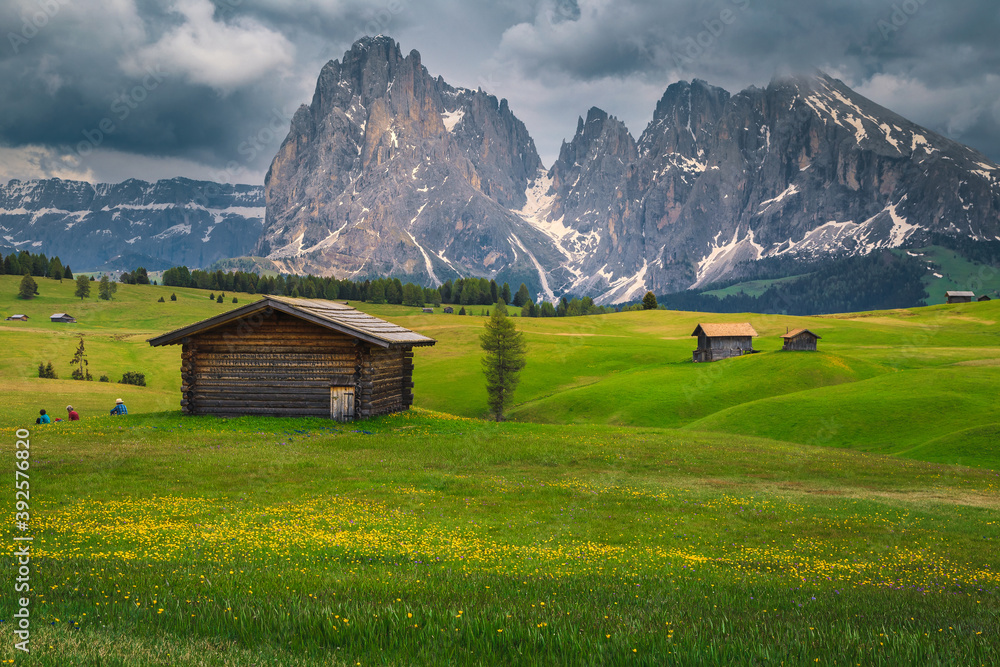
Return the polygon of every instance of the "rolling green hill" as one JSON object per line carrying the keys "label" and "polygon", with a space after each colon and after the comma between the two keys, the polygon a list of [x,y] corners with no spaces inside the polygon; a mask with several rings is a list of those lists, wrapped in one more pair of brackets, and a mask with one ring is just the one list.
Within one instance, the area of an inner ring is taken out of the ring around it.
{"label": "rolling green hill", "polygon": [[[957,447],[948,435],[1000,423],[1000,409],[992,398],[1000,384],[1000,301],[810,318],[751,314],[728,315],[649,311],[571,318],[517,319],[529,342],[529,358],[511,415],[514,420],[553,424],[572,423],[644,426],[755,435],[798,443],[818,443],[972,465],[1000,466],[996,447],[984,446],[976,454]],[[69,403],[91,415],[109,409],[120,394],[135,412],[175,409],[179,400],[179,348],[149,348],[146,338],[235,307],[233,296],[242,304],[259,297],[228,293],[222,305],[210,300],[205,290],[121,285],[113,302],[73,299],[73,282],[39,279],[40,297],[29,301],[15,299],[17,277],[0,276],[0,313],[28,313],[30,322],[0,322],[8,353],[0,361],[0,376],[5,379],[3,419],[28,419],[43,407],[58,414]],[[486,409],[477,342],[483,319],[476,317],[421,313],[416,307],[354,303],[359,308],[437,338],[438,346],[416,350],[415,405],[464,417],[481,417]],[[761,335],[754,344],[761,354],[710,364],[689,363],[694,342],[690,335],[698,321],[751,321]],[[80,334],[84,335],[92,373],[117,379],[129,369],[147,374],[147,388],[36,378],[38,362],[52,362],[61,378],[69,378],[69,362]],[[819,353],[781,353],[781,333],[802,326],[822,335]],[[77,324],[50,324],[48,314],[63,310],[79,318]]]}
{"label": "rolling green hill", "polygon": [[[17,536],[31,535],[31,655],[25,657],[9,641],[0,648],[0,661],[50,666],[104,664],[133,667],[189,665],[526,664],[758,665],[781,664],[988,665],[1000,662],[1000,484],[1000,409],[1000,302],[809,318],[650,311],[588,317],[516,320],[529,342],[529,358],[509,424],[479,420],[486,409],[478,343],[483,317],[430,314],[405,306],[351,304],[438,339],[437,347],[416,349],[414,411],[345,425],[317,419],[182,417],[179,411],[179,349],[149,347],[146,338],[236,307],[197,290],[122,285],[114,302],[74,300],[72,283],[39,279],[39,299],[16,301],[16,277],[0,276],[0,311],[28,313],[27,323],[0,321],[0,447],[8,464],[29,461],[30,498],[18,509],[13,491],[0,498],[0,512],[31,514],[27,525],[5,524],[0,552],[14,563]],[[747,321],[759,331],[758,354],[711,364],[690,363],[697,321]],[[63,379],[81,334],[94,375],[144,371],[148,387],[37,378],[37,363],[51,361]],[[780,333],[803,326],[822,335],[819,353],[780,353]],[[69,402],[84,416],[80,422],[34,427],[38,408],[60,415]],[[51,324],[46,317],[61,310],[78,317],[78,324]],[[119,395],[131,408],[127,418],[106,415]],[[14,590],[16,569],[4,568],[0,588]],[[28,426],[31,448],[15,444]]]}

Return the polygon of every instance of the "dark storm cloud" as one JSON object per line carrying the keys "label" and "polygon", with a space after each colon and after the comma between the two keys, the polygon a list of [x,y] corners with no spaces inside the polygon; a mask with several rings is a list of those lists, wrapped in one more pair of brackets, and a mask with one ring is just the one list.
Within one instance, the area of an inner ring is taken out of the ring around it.
{"label": "dark storm cloud", "polygon": [[[805,3],[782,0],[504,0],[478,5],[452,0],[305,0],[175,0],[169,4],[148,0],[14,0],[0,8],[0,147],[50,150],[64,158],[79,159],[82,171],[92,162],[97,175],[127,173],[129,155],[168,159],[167,172],[187,163],[193,172],[225,180],[260,181],[287,128],[288,115],[310,98],[318,71],[326,60],[337,58],[362,34],[385,33],[399,40],[404,51],[419,49],[429,70],[456,85],[484,88],[510,100],[512,109],[526,122],[546,162],[552,161],[561,140],[573,132],[576,116],[595,104],[624,119],[635,135],[641,132],[664,88],[677,79],[703,78],[734,92],[750,84],[763,85],[776,73],[820,67],[889,108],[1000,160],[1000,54],[1000,6],[987,0],[894,0]],[[167,175],[136,159],[139,177]]]}
{"label": "dark storm cloud", "polygon": [[[506,29],[495,59],[531,78],[549,76],[554,69],[574,81],[601,82],[623,78],[665,85],[678,78],[703,78],[734,92],[750,84],[764,85],[776,74],[819,68],[841,78],[885,106],[1000,159],[1000,115],[995,100],[1000,99],[1000,48],[1000,4],[986,0],[909,0],[806,3],[789,0],[676,0],[668,3],[648,0],[579,0],[580,17],[570,21],[551,21],[553,4],[541,4],[535,17]],[[935,94],[950,99],[952,107],[935,103]],[[631,122],[633,132],[641,132],[642,124]],[[632,110],[617,110],[628,117]]]}

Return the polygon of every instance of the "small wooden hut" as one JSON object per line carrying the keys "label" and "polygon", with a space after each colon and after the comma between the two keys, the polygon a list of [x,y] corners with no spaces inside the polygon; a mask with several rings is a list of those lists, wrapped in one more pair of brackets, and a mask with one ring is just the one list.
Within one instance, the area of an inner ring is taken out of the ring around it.
{"label": "small wooden hut", "polygon": [[452,306],[447,306],[443,308],[443,313],[448,314],[454,314],[454,310]]}
{"label": "small wooden hut", "polygon": [[6,318],[7,321],[28,321],[28,316],[23,314],[14,314]]}
{"label": "small wooden hut", "polygon": [[152,346],[181,344],[181,407],[186,414],[227,416],[250,415],[289,416],[319,416],[344,421],[407,410],[413,401],[412,387],[413,347],[434,345],[436,341],[407,329],[366,314],[344,304],[321,300],[268,296],[259,301],[148,340]]}
{"label": "small wooden hut", "polygon": [[425,314],[433,314],[433,308],[423,308],[422,311]]}
{"label": "small wooden hut", "polygon": [[978,299],[979,302],[984,302],[991,301],[991,297],[985,294],[981,296]]}
{"label": "small wooden hut", "polygon": [[50,316],[50,322],[72,323],[76,323],[76,319],[66,313],[55,313]]}
{"label": "small wooden hut", "polygon": [[817,342],[821,337],[806,329],[796,329],[780,336],[784,339],[782,351],[817,351]]}
{"label": "small wooden hut", "polygon": [[947,291],[946,294],[947,304],[962,303],[971,303],[975,297],[974,291]]}
{"label": "small wooden hut", "polygon": [[710,362],[753,353],[752,338],[758,336],[751,324],[747,323],[730,323],[698,324],[691,336],[698,336],[698,346],[693,355],[693,362]]}

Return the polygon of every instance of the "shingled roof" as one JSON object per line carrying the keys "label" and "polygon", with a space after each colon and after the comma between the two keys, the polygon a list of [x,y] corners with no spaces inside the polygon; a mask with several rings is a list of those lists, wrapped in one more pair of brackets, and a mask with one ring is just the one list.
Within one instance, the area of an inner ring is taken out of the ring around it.
{"label": "shingled roof", "polygon": [[975,293],[971,291],[946,291],[946,297],[966,297],[973,298],[975,297]]}
{"label": "shingled roof", "polygon": [[748,336],[755,337],[759,335],[748,321],[743,323],[711,323],[705,324],[699,323],[691,336],[698,336],[700,331],[709,337],[729,337]]}
{"label": "shingled roof", "polygon": [[798,328],[780,336],[781,337],[786,339],[790,339],[804,333],[808,333],[818,339],[822,337],[806,329]]}
{"label": "shingled roof", "polygon": [[385,348],[404,346],[428,346],[436,344],[435,340],[400,326],[364,313],[345,304],[324,300],[294,298],[270,295],[258,301],[217,316],[187,326],[148,340],[151,346],[161,346],[181,343],[185,337],[201,333],[255,313],[269,309],[285,313],[339,333],[355,337]]}

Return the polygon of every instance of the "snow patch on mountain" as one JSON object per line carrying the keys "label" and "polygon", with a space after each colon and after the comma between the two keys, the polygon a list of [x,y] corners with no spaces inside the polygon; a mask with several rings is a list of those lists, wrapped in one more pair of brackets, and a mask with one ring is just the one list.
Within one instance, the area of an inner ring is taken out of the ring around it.
{"label": "snow patch on mountain", "polygon": [[579,277],[579,264],[599,246],[601,236],[599,232],[581,232],[565,225],[565,215],[552,219],[553,208],[558,200],[552,187],[553,179],[543,170],[539,170],[534,181],[530,182],[525,192],[526,204],[519,210],[513,211],[523,220],[553,240],[557,250],[568,260],[562,266]]}
{"label": "snow patch on mountain", "polygon": [[456,126],[461,122],[465,115],[465,110],[460,108],[453,111],[448,111],[441,114],[441,117],[446,130],[450,133],[454,133]]}

